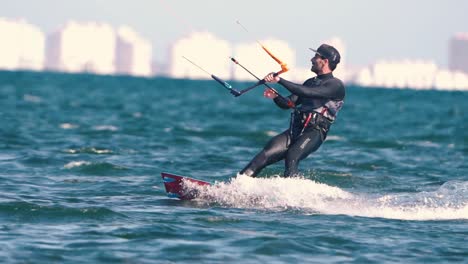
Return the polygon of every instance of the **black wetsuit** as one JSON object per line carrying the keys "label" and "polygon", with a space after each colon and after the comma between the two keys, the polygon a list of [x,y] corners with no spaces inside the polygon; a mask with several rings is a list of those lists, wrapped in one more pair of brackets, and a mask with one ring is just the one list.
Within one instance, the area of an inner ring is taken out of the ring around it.
{"label": "black wetsuit", "polygon": [[[285,169],[284,176],[287,177],[298,174],[298,167],[299,161],[305,158],[310,154],[318,149],[325,139],[329,129],[342,105],[345,95],[345,89],[342,81],[334,77],[331,72],[306,80],[303,85],[293,83],[283,79],[278,82],[292,93],[287,99],[293,102],[296,106],[291,116],[290,128],[270,140],[261,152],[257,154],[254,158],[240,173],[254,177],[264,168],[269,165],[285,159]],[[281,108],[286,109],[290,108],[290,103],[282,97],[275,97],[274,102]]]}

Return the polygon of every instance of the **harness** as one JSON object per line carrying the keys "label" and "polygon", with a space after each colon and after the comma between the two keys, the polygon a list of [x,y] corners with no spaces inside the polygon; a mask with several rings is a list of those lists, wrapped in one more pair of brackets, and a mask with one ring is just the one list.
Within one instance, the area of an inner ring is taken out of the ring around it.
{"label": "harness", "polygon": [[314,111],[306,112],[298,110],[293,111],[291,114],[290,131],[290,135],[293,140],[300,136],[305,132],[307,128],[311,128],[320,131],[324,140],[328,132],[333,121],[325,117],[324,115],[327,110],[324,106],[320,113]]}
{"label": "harness", "polygon": [[[301,133],[302,134],[312,120],[312,125],[315,125],[315,128],[319,128],[322,129],[326,128],[326,131],[323,132],[328,132],[329,128],[331,125],[331,123],[324,115],[328,108],[324,107],[320,113],[314,112],[309,112],[307,115],[306,113],[307,117],[305,120]],[[329,122],[324,122],[324,120],[328,121]]]}

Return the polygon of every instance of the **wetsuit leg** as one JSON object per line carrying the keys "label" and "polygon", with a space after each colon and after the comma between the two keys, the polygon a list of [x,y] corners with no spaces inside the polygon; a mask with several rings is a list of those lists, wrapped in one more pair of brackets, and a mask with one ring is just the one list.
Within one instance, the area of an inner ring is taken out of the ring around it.
{"label": "wetsuit leg", "polygon": [[254,177],[260,173],[262,169],[269,165],[277,162],[284,159],[286,153],[288,149],[289,141],[290,143],[289,134],[289,130],[287,130],[282,133],[272,138],[267,144],[262,151],[255,156],[245,168],[240,171],[240,173],[249,176]]}
{"label": "wetsuit leg", "polygon": [[305,158],[313,152],[317,150],[323,142],[321,132],[316,129],[309,129],[299,137],[297,139],[289,148],[285,156],[285,168],[284,177],[290,177],[298,174],[299,161]]}

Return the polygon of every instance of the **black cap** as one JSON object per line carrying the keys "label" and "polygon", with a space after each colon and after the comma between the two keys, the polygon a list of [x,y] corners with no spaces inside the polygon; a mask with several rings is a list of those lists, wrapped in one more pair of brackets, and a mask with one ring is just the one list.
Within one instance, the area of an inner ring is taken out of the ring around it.
{"label": "black cap", "polygon": [[341,57],[337,49],[330,45],[326,44],[322,44],[317,50],[310,48],[309,49],[313,51],[323,57],[327,59],[331,62],[337,64],[340,62]]}

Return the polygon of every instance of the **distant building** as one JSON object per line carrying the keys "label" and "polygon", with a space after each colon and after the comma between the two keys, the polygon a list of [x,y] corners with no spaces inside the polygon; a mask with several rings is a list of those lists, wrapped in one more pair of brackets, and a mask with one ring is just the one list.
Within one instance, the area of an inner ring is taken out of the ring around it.
{"label": "distant building", "polygon": [[42,31],[35,26],[28,23],[24,20],[15,20],[0,18],[0,35],[2,39],[0,42],[0,69],[14,70],[18,69],[29,70],[42,70],[44,66],[44,61],[45,37]]}
{"label": "distant building", "polygon": [[468,90],[468,75],[460,72],[455,72],[439,69],[434,62],[418,60],[413,61],[409,60],[404,60],[400,61],[380,61],[368,67],[366,67],[357,72],[353,79],[355,84],[366,86],[394,88],[427,89],[450,90]]}
{"label": "distant building", "polygon": [[153,60],[151,66],[152,72],[152,76],[165,77],[169,76],[168,75],[168,65],[166,64],[154,61]]}
{"label": "distant building", "polygon": [[232,53],[230,44],[226,41],[218,38],[211,33],[207,32],[193,32],[188,36],[178,40],[171,46],[168,75],[172,77],[177,78],[210,79],[209,75],[187,61],[182,57],[184,56],[191,60],[198,65],[210,73],[214,74],[219,77],[225,79],[231,78],[229,57]]}
{"label": "distant building", "polygon": [[434,62],[430,61],[416,61],[404,60],[402,61],[380,61],[372,65],[371,67],[363,69],[358,75],[356,79],[357,84],[365,86],[400,88],[429,89],[434,87],[434,79],[438,69]]}
{"label": "distant building", "polygon": [[[234,57],[244,66],[260,78],[262,78],[270,72],[277,72],[281,70],[281,66],[267,54],[257,42],[250,43],[244,43],[236,45],[234,52]],[[282,62],[286,63],[288,68],[292,71],[295,69],[295,61],[296,55],[294,51],[285,41],[273,39],[260,40],[260,43],[266,47],[273,55],[277,56]],[[233,71],[232,78],[236,80],[247,80],[256,81],[256,79],[246,71],[240,67],[233,64]],[[281,75],[287,78],[291,78],[293,74],[289,71]]]}
{"label": "distant building", "polygon": [[68,72],[90,72],[100,74],[111,74],[115,73],[115,66],[114,66],[116,50],[116,35],[112,27],[108,24],[92,22],[84,23],[79,23],[71,21],[59,30],[48,37],[46,53],[46,69]]}
{"label": "distant building", "polygon": [[452,71],[460,71],[468,74],[468,32],[466,33],[458,33],[450,40],[449,53],[449,69]]}
{"label": "distant building", "polygon": [[434,81],[434,88],[438,89],[439,90],[463,90],[467,91],[468,89],[468,74],[463,73],[459,71],[454,72],[452,71],[444,70],[440,70],[436,75]]}
{"label": "distant building", "polygon": [[291,81],[296,82],[301,84],[305,82],[308,79],[316,76],[316,74],[315,73],[311,71],[311,66],[309,67],[297,67],[297,66],[289,70],[289,72],[288,75],[285,75],[285,78]]}
{"label": "distant building", "polygon": [[153,74],[152,70],[152,48],[151,44],[140,36],[128,26],[119,27],[117,34],[116,51],[115,58],[116,56],[116,73],[121,74],[125,74],[139,76],[149,76]]}

